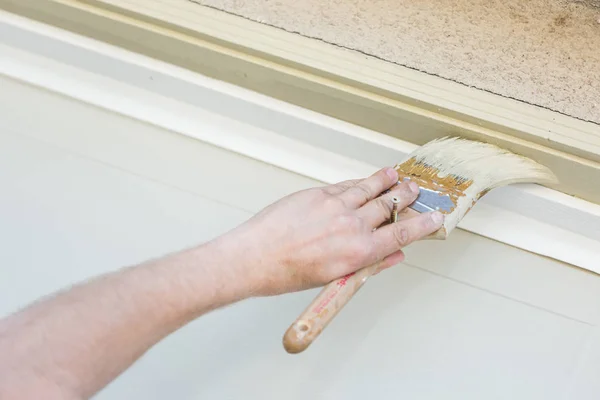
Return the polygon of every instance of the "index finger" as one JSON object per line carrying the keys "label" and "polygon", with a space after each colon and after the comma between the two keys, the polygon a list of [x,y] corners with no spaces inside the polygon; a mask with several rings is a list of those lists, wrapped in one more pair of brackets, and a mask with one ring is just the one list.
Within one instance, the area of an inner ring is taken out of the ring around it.
{"label": "index finger", "polygon": [[392,168],[385,168],[378,171],[369,177],[360,181],[347,189],[346,191],[339,194],[338,197],[350,208],[356,208],[360,207],[376,197],[396,183],[398,179],[398,172]]}
{"label": "index finger", "polygon": [[375,236],[376,250],[378,255],[383,258],[405,247],[415,241],[419,240],[441,228],[443,223],[444,217],[442,213],[435,211],[436,212],[424,213],[414,217],[390,224],[376,230],[373,234]]}

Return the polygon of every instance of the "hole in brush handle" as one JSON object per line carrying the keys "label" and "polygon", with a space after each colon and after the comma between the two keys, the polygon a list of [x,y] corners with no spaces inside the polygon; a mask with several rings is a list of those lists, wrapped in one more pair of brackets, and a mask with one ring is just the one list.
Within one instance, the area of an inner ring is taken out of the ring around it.
{"label": "hole in brush handle", "polygon": [[299,353],[305,350],[314,342],[327,326],[352,298],[363,285],[366,280],[376,271],[379,264],[375,264],[346,275],[326,285],[313,301],[294,323],[289,327],[284,336],[283,343],[287,352],[292,354]]}

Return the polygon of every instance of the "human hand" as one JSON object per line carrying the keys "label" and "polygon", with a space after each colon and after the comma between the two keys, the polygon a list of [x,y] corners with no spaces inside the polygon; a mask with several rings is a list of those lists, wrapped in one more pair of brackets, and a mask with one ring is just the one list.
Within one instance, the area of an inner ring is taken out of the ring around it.
{"label": "human hand", "polygon": [[[247,271],[253,283],[253,295],[273,295],[316,287],[379,261],[379,271],[397,264],[404,260],[403,247],[436,231],[442,226],[443,215],[437,212],[402,218],[396,223],[382,226],[390,217],[392,206],[391,197],[400,198],[399,210],[404,209],[414,201],[418,194],[418,187],[414,182],[397,185],[398,173],[392,168],[385,168],[365,179],[347,181],[323,187],[304,190],[290,195],[267,207],[227,236],[236,242],[236,247],[248,265]],[[384,195],[379,194],[393,186],[392,190]]]}
{"label": "human hand", "polygon": [[[12,392],[30,398],[89,398],[120,374],[159,340],[204,313],[251,296],[280,294],[324,285],[340,277],[377,262],[381,270],[403,261],[402,247],[439,229],[442,224],[442,214],[405,214],[399,222],[382,226],[390,217],[393,195],[401,200],[400,207],[405,208],[416,199],[418,188],[406,183],[396,185],[398,178],[395,170],[387,167],[368,178],[297,192],[274,203],[234,230],[209,242],[106,275],[74,287],[38,303],[0,322],[0,397],[11,397]],[[40,379],[39,370],[48,372]],[[389,193],[378,195],[393,186]]]}

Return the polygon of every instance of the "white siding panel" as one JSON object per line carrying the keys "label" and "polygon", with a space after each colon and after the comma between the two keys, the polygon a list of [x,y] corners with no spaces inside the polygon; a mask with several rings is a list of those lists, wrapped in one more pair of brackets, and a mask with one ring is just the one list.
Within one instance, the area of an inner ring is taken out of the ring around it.
{"label": "white siding panel", "polygon": [[[302,355],[290,356],[281,348],[281,335],[316,291],[243,302],[200,318],[159,344],[101,394],[98,399],[307,399],[407,398],[412,399],[558,399],[574,390],[594,392],[593,382],[585,377],[600,375],[597,353],[599,341],[596,331],[600,301],[598,276],[458,230],[447,243],[421,243],[408,249],[408,263],[375,277],[312,347]],[[320,183],[228,151],[2,78],[0,88],[0,316],[40,296],[81,279],[206,240],[242,222],[261,207],[290,192]]]}

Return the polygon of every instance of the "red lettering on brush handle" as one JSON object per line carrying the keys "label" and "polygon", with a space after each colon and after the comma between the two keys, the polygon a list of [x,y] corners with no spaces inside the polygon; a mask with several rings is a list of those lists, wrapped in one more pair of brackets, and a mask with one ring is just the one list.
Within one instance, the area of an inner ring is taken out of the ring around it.
{"label": "red lettering on brush handle", "polygon": [[339,292],[341,288],[342,288],[346,285],[349,278],[355,275],[355,271],[344,276],[338,280],[337,285],[337,289],[332,291],[315,307],[312,310],[313,313],[318,314],[326,308],[336,296]]}

